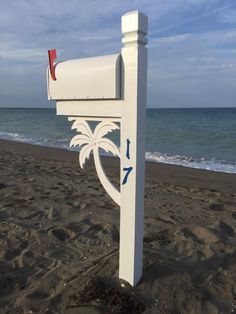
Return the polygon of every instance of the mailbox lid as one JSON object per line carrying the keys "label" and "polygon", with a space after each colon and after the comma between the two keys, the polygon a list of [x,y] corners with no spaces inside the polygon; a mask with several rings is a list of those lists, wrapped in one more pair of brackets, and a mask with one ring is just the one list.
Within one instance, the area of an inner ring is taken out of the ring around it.
{"label": "mailbox lid", "polygon": [[47,73],[48,85],[48,99],[53,100],[98,99],[120,99],[121,77],[121,58],[119,53],[111,55],[88,58],[77,59],[59,62],[55,64],[55,71],[56,81],[52,80],[49,70],[49,68]]}

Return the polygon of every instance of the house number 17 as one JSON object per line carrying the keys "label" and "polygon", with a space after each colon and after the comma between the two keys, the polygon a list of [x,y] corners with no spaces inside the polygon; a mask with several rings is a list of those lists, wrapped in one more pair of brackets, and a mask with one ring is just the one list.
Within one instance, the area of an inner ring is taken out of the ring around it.
{"label": "house number 17", "polygon": [[[126,172],[124,178],[122,182],[122,185],[125,185],[128,181],[129,174],[130,174],[133,169],[133,167],[126,167],[122,169],[124,170],[122,171]],[[129,139],[127,139],[126,155],[127,159],[130,159],[130,145],[131,143]]]}

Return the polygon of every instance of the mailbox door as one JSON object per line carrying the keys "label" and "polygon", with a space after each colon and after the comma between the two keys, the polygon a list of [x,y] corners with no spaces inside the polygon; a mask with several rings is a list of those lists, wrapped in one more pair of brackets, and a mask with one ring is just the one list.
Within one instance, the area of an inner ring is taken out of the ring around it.
{"label": "mailbox door", "polygon": [[55,71],[56,81],[52,80],[49,70],[49,68],[47,73],[48,83],[48,96],[49,100],[75,100],[98,99],[120,99],[121,77],[121,60],[120,54],[111,55],[89,58],[78,59],[59,62],[55,64]]}

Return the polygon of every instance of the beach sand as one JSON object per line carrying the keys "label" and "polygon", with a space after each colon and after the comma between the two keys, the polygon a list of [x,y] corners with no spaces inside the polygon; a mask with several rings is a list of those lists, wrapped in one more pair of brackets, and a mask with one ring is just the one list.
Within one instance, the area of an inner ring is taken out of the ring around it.
{"label": "beach sand", "polygon": [[[77,153],[51,148],[46,148],[1,140],[0,145],[0,313],[98,313],[95,307],[77,307],[89,299],[89,284],[94,278],[106,285],[109,296],[113,301],[106,305],[107,313],[133,313],[127,307],[127,303],[138,302],[143,298],[144,313],[236,313],[236,175],[213,172],[148,162],[146,168],[145,203],[144,249],[143,278],[134,290],[127,285],[118,291],[119,281],[115,279],[109,283],[109,278],[117,278],[118,272],[119,240],[119,208],[106,194],[97,177],[92,160],[87,163],[83,171],[79,167]],[[118,184],[119,166],[118,160],[113,158],[103,158],[104,166],[112,181]],[[97,295],[95,290],[91,292],[89,304],[101,304],[102,295],[99,287]],[[122,294],[122,289],[129,299],[111,297],[113,292]]]}

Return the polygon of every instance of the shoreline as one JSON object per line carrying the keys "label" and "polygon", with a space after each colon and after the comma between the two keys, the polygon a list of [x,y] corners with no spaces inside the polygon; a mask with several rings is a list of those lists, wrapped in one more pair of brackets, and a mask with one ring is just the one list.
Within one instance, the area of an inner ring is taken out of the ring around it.
{"label": "shoreline", "polygon": [[[234,191],[236,190],[236,174],[232,173],[219,172],[203,169],[199,169],[182,166],[150,161],[146,160],[146,178],[155,179],[166,180],[170,182],[174,181],[178,184],[187,179],[195,184],[196,180],[203,183],[212,184],[212,188]],[[79,154],[78,152],[72,151],[66,149],[53,147],[43,146],[20,142],[0,139],[0,151],[8,151],[14,154],[24,154],[42,159],[51,160],[75,162],[78,166],[80,168],[77,161]],[[101,156],[105,168],[109,171],[113,171],[117,176],[119,173],[119,161],[117,157],[109,156]],[[86,165],[93,166],[93,158],[91,154],[90,159],[86,161]]]}
{"label": "shoreline", "polygon": [[[147,162],[171,165],[175,166],[179,166],[194,169],[204,170],[223,173],[236,174],[236,164],[232,161],[220,160],[216,160],[213,158],[201,158],[191,157],[183,155],[181,156],[168,154],[166,153],[150,152],[146,151],[146,160]],[[78,152],[78,150],[69,150],[69,142],[67,147],[62,147],[55,144],[51,145],[46,145],[42,142],[34,142],[17,140],[14,138],[4,138],[3,136],[0,140],[5,141],[17,143],[28,144],[35,146],[45,147],[59,149],[66,150],[74,152]],[[103,157],[114,157],[105,154],[104,153]]]}

